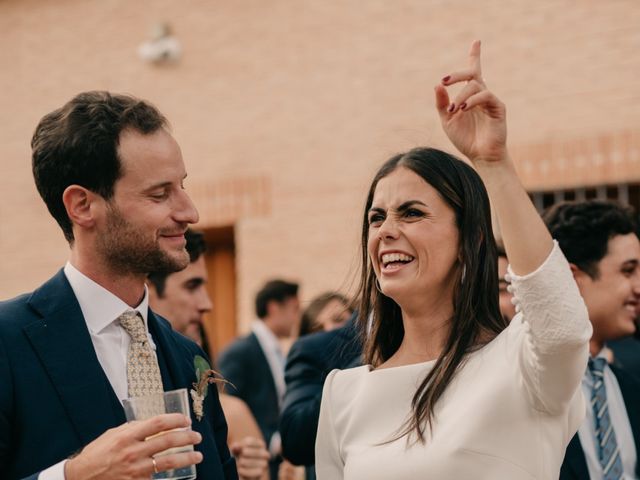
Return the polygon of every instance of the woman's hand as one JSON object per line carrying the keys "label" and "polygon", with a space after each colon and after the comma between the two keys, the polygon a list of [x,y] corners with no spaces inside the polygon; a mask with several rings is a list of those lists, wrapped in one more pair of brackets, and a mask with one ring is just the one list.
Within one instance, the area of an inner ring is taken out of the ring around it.
{"label": "woman's hand", "polygon": [[[469,68],[449,74],[442,79],[442,84],[435,86],[436,104],[444,131],[457,149],[474,163],[485,161],[489,162],[500,161],[508,158],[506,147],[506,112],[505,105],[492,93],[488,90],[482,77],[480,54],[480,41],[476,40],[472,43],[469,55]],[[445,86],[466,82],[465,88],[451,101]]]}

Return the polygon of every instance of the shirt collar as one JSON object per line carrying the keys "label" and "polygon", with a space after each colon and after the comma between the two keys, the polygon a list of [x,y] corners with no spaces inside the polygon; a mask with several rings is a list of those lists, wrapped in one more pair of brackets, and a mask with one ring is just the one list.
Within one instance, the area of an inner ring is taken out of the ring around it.
{"label": "shirt collar", "polygon": [[[610,357],[610,352],[609,348],[605,345],[598,353],[598,354],[594,356],[589,357],[594,359],[599,358],[604,358],[606,361],[603,374],[606,374],[606,372],[609,368],[609,363],[608,361]],[[591,389],[594,383],[593,377],[589,368],[587,365],[586,373],[583,377],[583,383],[587,385]],[[587,404],[588,408],[590,406]]]}
{"label": "shirt collar", "polygon": [[[94,334],[98,334],[118,318],[122,313],[132,308],[112,293],[82,273],[68,261],[64,268],[64,272],[77,299],[89,330]],[[148,328],[147,320],[148,316],[148,291],[145,284],[143,298],[139,305],[134,308],[143,318],[147,332]]]}
{"label": "shirt collar", "polygon": [[280,346],[278,339],[274,333],[265,325],[264,321],[260,320],[255,320],[252,325],[252,329],[253,333],[257,336],[260,342],[263,346],[267,347],[271,350],[279,352],[281,351]]}

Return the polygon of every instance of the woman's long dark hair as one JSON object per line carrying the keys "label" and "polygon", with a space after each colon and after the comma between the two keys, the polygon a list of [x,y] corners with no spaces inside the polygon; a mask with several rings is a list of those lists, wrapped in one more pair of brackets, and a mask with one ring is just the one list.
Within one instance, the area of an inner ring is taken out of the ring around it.
{"label": "woman's long dark hair", "polygon": [[492,340],[508,326],[499,311],[498,293],[497,250],[492,230],[489,199],[482,180],[472,167],[447,153],[432,148],[418,148],[392,157],[378,171],[370,187],[364,211],[362,234],[362,270],[360,284],[360,300],[358,324],[364,348],[364,362],[377,367],[391,357],[401,345],[404,335],[404,329],[401,309],[395,301],[381,293],[376,287],[376,278],[367,250],[369,227],[368,214],[378,182],[398,168],[403,167],[413,171],[438,191],[441,197],[454,211],[460,240],[459,253],[458,280],[453,295],[453,314],[450,324],[450,332],[443,349],[432,368],[418,388],[412,400],[412,414],[396,438],[415,432],[420,441],[424,442],[425,429],[432,426],[434,406],[452,380],[467,354]]}

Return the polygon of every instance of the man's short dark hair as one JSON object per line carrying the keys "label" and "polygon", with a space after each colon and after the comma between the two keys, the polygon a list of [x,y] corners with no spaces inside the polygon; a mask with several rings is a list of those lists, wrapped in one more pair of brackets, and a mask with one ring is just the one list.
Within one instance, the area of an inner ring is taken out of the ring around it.
{"label": "man's short dark hair", "polygon": [[[206,244],[204,234],[198,231],[189,229],[185,232],[186,248],[190,258],[190,264],[196,261],[206,252]],[[153,272],[148,275],[148,279],[154,287],[158,296],[162,298],[164,294],[167,278],[172,272],[161,271],[163,272]]]}
{"label": "man's short dark hair", "polygon": [[117,151],[121,132],[129,128],[144,134],[150,134],[167,125],[165,117],[153,106],[146,102],[130,96],[112,94],[105,91],[93,91],[79,94],[60,108],[44,116],[37,126],[31,142],[32,150],[32,170],[37,188],[49,211],[62,229],[66,240],[73,243],[72,223],[67,214],[62,198],[63,191],[70,185],[80,185],[108,200],[113,196],[115,182],[122,174],[120,161]]}
{"label": "man's short dark hair", "polygon": [[281,303],[292,297],[297,297],[299,285],[297,284],[278,279],[274,279],[266,283],[257,294],[255,300],[256,315],[261,319],[265,318],[267,314],[267,306],[269,302],[273,301]]}
{"label": "man's short dark hair", "polygon": [[543,218],[551,234],[559,243],[561,249],[569,262],[574,264],[594,279],[598,277],[599,273],[598,264],[607,253],[609,240],[615,236],[636,233],[636,224],[633,208],[611,201],[595,200],[575,202],[561,202],[551,207],[543,214]]}

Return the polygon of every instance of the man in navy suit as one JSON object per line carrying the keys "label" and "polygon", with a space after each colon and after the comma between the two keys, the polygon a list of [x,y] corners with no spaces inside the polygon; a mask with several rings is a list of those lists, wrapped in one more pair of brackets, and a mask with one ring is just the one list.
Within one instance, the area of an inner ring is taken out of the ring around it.
{"label": "man in navy suit", "polygon": [[609,364],[611,357],[607,342],[633,334],[636,328],[635,320],[640,298],[640,242],[636,234],[633,211],[612,202],[592,200],[584,202],[565,202],[552,207],[544,216],[549,229],[570,263],[576,282],[585,301],[593,327],[589,364],[582,382],[582,390],[587,402],[587,414],[585,420],[569,444],[561,470],[560,479],[566,480],[639,478],[640,470],[638,455],[640,444],[640,381],[615,362]]}
{"label": "man in navy suit", "polygon": [[[172,330],[169,323],[149,310],[145,278],[151,270],[179,271],[189,264],[184,235],[188,225],[198,220],[197,211],[182,187],[186,172],[179,147],[167,129],[166,119],[153,106],[132,97],[87,91],[41,119],[32,140],[32,165],[37,189],[70,244],[70,258],[64,268],[34,292],[0,304],[0,470],[4,479],[67,479],[148,478],[155,472],[197,463],[198,479],[237,479],[235,463],[226,446],[227,427],[214,386],[210,388],[204,403],[204,415],[198,419],[175,414],[157,416],[148,420],[126,424],[121,401],[128,396],[127,356],[133,342],[143,344],[161,378],[163,390],[189,388],[197,380],[193,357],[204,354],[197,345]],[[143,325],[144,341],[131,337],[120,322],[134,311]],[[168,448],[197,444],[195,451],[153,456]],[[177,429],[158,437],[156,433]],[[193,431],[182,429],[191,424]]]}
{"label": "man in navy suit", "polygon": [[281,449],[278,428],[279,416],[285,389],[284,376],[285,358],[279,343],[280,339],[290,337],[293,327],[299,324],[301,314],[298,296],[298,285],[284,280],[273,280],[266,283],[256,295],[255,304],[258,320],[254,321],[250,334],[235,341],[219,356],[218,365],[221,373],[232,385],[225,389],[226,393],[239,397],[246,403],[257,421],[272,457],[270,464],[271,479],[277,480]]}
{"label": "man in navy suit", "polygon": [[324,381],[331,370],[351,368],[361,364],[361,347],[355,327],[356,312],[343,327],[325,332],[320,332],[302,337],[293,344],[288,355],[285,372],[286,390],[280,424],[280,430],[282,441],[283,456],[294,464],[307,466],[307,480],[315,478],[312,466],[315,462],[314,450]]}

